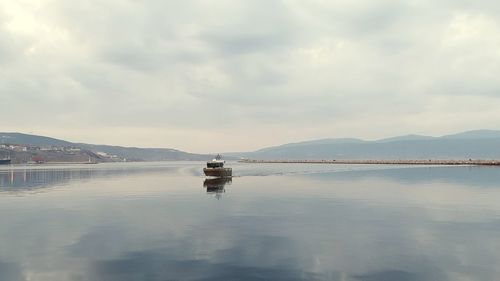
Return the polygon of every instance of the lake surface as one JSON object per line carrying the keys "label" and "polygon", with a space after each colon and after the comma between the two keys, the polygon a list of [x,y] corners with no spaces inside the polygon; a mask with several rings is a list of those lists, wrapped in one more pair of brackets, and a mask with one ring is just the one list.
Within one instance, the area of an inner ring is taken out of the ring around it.
{"label": "lake surface", "polygon": [[493,167],[423,167],[352,165],[253,164],[231,163],[235,177],[229,181],[206,181],[202,174],[203,163],[187,162],[168,162],[164,163],[125,163],[90,165],[11,167],[0,167],[0,280],[293,280],[355,280],[368,281],[425,280],[498,280],[500,275],[500,169]]}

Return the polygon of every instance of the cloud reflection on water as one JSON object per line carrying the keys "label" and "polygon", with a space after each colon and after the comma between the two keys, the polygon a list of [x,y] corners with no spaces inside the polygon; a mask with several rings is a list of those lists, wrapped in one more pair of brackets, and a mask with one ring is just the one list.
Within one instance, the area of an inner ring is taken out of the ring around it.
{"label": "cloud reflection on water", "polygon": [[12,263],[8,263],[0,261],[0,280],[17,281],[22,281],[26,280],[25,275],[24,277],[23,271],[20,265],[18,264]]}
{"label": "cloud reflection on water", "polygon": [[[217,252],[214,257],[194,259],[188,257],[182,258],[178,256],[186,256],[184,248],[155,249],[155,250],[125,253],[118,259],[97,261],[92,264],[89,271],[90,279],[99,280],[324,280],[322,274],[309,272],[298,263],[293,257],[281,256],[282,260],[265,257],[276,256],[275,251],[287,253],[288,247],[293,248],[293,243],[281,237],[255,237],[254,238],[228,249]],[[298,257],[300,253],[295,253]]]}
{"label": "cloud reflection on water", "polygon": [[[71,190],[63,192],[55,190],[42,196],[12,197],[0,195],[0,238],[0,257],[7,262],[0,263],[0,280],[25,280],[27,275],[39,280],[61,279],[66,280],[340,280],[367,281],[424,280],[443,281],[464,279],[479,280],[494,280],[499,273],[496,266],[500,261],[499,249],[500,211],[495,202],[500,201],[500,193],[489,180],[485,180],[487,189],[477,188],[470,180],[481,177],[496,178],[497,169],[471,169],[467,167],[437,167],[315,174],[236,178],[222,201],[207,200],[206,191],[200,188],[202,178],[180,172],[150,173],[145,171],[121,173],[104,172],[90,181],[70,180]],[[227,183],[209,182],[203,185],[218,190]],[[460,200],[458,205],[444,200],[435,200],[444,192],[447,199]],[[145,191],[154,196],[129,198]],[[455,176],[469,179],[457,184]],[[487,209],[477,208],[487,200]],[[105,181],[112,176],[114,181]]]}
{"label": "cloud reflection on water", "polygon": [[439,183],[449,183],[461,185],[465,185],[471,187],[483,187],[496,188],[500,187],[500,175],[498,167],[480,166],[413,166],[411,167],[389,166],[384,169],[370,170],[359,170],[345,171],[337,173],[323,173],[311,174],[310,177],[315,179],[334,180],[344,180],[348,181],[374,178],[385,179],[391,182],[396,182],[404,184],[424,184],[436,182]]}

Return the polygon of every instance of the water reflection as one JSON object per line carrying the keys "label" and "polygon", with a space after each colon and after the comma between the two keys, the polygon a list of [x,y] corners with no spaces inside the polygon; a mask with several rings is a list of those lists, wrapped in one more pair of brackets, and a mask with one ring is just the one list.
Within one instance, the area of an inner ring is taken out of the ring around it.
{"label": "water reflection", "polygon": [[442,272],[436,273],[432,271],[430,272],[411,272],[399,270],[388,270],[384,271],[353,276],[353,280],[366,281],[423,281],[427,280],[431,281],[432,280],[449,280]]}
{"label": "water reflection", "polygon": [[35,170],[26,169],[22,170],[0,171],[0,187],[2,187],[2,191],[11,190],[18,190],[55,185],[61,183],[65,183],[74,180],[78,180],[89,179],[95,176],[95,171],[90,169],[84,170]]}
{"label": "water reflection", "polygon": [[55,168],[47,169],[22,169],[0,170],[0,192],[15,192],[31,190],[50,187],[67,184],[73,181],[84,181],[92,179],[126,176],[136,174],[140,174],[158,172],[171,172],[179,169],[178,168],[166,167],[156,167],[147,169],[127,167],[116,167],[112,168],[65,168],[59,169]]}
{"label": "water reflection", "polygon": [[206,192],[210,194],[215,194],[215,196],[218,200],[222,198],[222,193],[225,193],[225,185],[228,184],[228,185],[232,184],[232,178],[208,178],[204,180],[203,185],[206,188]]}
{"label": "water reflection", "polygon": [[[424,173],[421,168],[321,174],[239,177],[233,183],[231,179],[210,179],[202,181],[207,193],[221,196],[227,184],[232,184],[230,195],[218,202],[200,190],[201,175],[188,172],[192,169],[199,171],[200,165],[194,165],[171,172],[150,173],[146,171],[89,171],[84,169],[73,173],[39,171],[32,175],[14,174],[14,181],[9,170],[4,176],[5,188],[45,182],[50,185],[67,181],[71,188],[28,196],[0,196],[0,280],[81,280],[318,280],[368,281],[425,280],[441,281],[458,280],[497,280],[500,273],[497,266],[500,260],[500,188],[477,188],[469,179],[458,185],[452,175],[475,178],[481,177],[496,178],[497,169],[477,170],[459,166],[452,170],[436,168]],[[128,174],[134,177],[117,177],[110,181],[108,177]]]}
{"label": "water reflection", "polygon": [[[290,280],[295,281],[334,280],[343,280],[339,278],[329,278],[325,279],[325,275],[305,271],[299,264],[292,264],[292,260],[284,260],[280,263],[266,264],[263,257],[267,255],[272,255],[274,250],[283,251],[283,243],[274,244],[274,239],[264,238],[253,245],[243,244],[238,245],[225,253],[221,251],[218,255],[222,256],[211,259],[205,258],[186,258],[174,257],[178,252],[186,249],[157,249],[148,251],[134,252],[127,253],[119,259],[111,260],[104,260],[94,263],[89,271],[90,280],[118,280],[122,281],[131,280],[150,280],[154,281],[167,280],[212,280],[216,281],[225,280]],[[254,263],[244,260],[240,260],[241,256],[255,259]],[[259,249],[250,248],[257,245]]]}
{"label": "water reflection", "polygon": [[18,264],[8,263],[0,261],[0,280],[18,281],[25,280],[27,280],[26,279],[21,268]]}
{"label": "water reflection", "polygon": [[447,166],[421,167],[417,166],[415,167],[389,167],[385,169],[375,170],[367,170],[365,171],[357,170],[335,173],[321,173],[309,175],[310,178],[321,179],[326,181],[333,180],[344,180],[348,181],[355,180],[364,180],[376,178],[381,179],[385,179],[398,182],[404,184],[425,184],[431,182],[441,182],[468,185],[468,186],[487,187],[493,188],[500,187],[500,168],[487,166],[469,166],[453,167]]}

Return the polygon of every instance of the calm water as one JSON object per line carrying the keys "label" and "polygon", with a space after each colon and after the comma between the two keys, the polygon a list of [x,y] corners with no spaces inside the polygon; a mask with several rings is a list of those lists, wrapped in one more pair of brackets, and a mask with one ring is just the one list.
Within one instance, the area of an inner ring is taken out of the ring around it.
{"label": "calm water", "polygon": [[206,181],[201,173],[202,163],[173,162],[165,163],[20,167],[0,168],[0,280],[296,280],[351,280],[374,281],[414,280],[498,280],[500,275],[500,169],[484,167],[419,167],[268,164],[232,164],[235,177],[230,181]]}

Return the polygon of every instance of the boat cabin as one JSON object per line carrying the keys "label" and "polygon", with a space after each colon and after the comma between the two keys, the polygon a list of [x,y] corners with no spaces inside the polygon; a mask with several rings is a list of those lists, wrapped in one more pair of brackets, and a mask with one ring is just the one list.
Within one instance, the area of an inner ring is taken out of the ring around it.
{"label": "boat cabin", "polygon": [[207,168],[223,168],[224,164],[224,161],[209,161],[211,162],[207,162]]}

